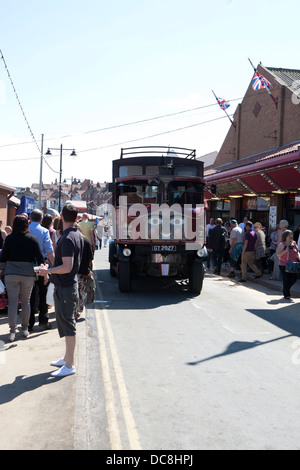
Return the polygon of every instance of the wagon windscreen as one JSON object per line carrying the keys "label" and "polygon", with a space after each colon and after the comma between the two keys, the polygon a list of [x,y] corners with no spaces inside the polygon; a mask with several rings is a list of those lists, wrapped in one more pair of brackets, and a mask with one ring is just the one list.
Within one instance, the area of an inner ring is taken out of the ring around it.
{"label": "wagon windscreen", "polygon": [[189,181],[171,181],[168,186],[168,201],[170,205],[177,203],[182,205],[185,204],[190,204],[194,205],[199,204],[203,204],[203,190],[204,186],[202,183]]}

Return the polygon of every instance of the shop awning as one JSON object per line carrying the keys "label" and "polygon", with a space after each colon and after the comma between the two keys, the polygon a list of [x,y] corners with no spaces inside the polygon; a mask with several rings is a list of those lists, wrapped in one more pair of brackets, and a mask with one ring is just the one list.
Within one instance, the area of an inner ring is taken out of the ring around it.
{"label": "shop awning", "polygon": [[291,190],[298,190],[300,187],[300,153],[294,151],[288,154],[282,154],[279,150],[277,154],[264,156],[264,154],[259,155],[247,165],[242,165],[241,161],[235,162],[236,166],[232,163],[227,170],[221,171],[216,170],[215,172],[205,176],[206,183],[208,187],[213,184],[217,186],[217,197],[224,197],[252,192],[257,194],[262,193],[269,193],[273,191],[280,190],[286,191]]}
{"label": "shop awning", "polygon": [[272,184],[272,183],[268,181],[265,174],[257,173],[256,174],[250,175],[241,175],[241,178],[243,182],[249,186],[254,193],[258,193],[269,192],[273,191],[278,188]]}
{"label": "shop awning", "polygon": [[287,167],[283,167],[275,169],[266,170],[266,174],[283,190],[297,190],[300,186],[300,170],[291,165]]}
{"label": "shop awning", "polygon": [[233,179],[226,181],[222,182],[217,185],[217,196],[220,197],[226,197],[230,195],[241,195],[244,193],[246,188],[243,185],[239,180],[235,179]]}

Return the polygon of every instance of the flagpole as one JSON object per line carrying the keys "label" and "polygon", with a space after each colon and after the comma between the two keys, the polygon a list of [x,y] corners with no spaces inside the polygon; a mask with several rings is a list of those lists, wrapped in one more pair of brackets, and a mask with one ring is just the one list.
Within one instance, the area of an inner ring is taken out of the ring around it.
{"label": "flagpole", "polygon": [[[276,109],[278,104],[278,99],[274,97],[270,90],[269,91],[268,87],[264,86],[264,88],[266,88],[269,94],[276,106]],[[248,59],[249,61],[254,70],[254,73],[257,73],[257,69],[254,66],[251,60],[250,59],[249,57]],[[261,83],[263,84],[260,74],[257,74],[260,76],[258,77]]]}
{"label": "flagpole", "polygon": [[[227,112],[226,109],[223,109],[223,110],[231,123],[236,130],[236,125],[230,117]],[[214,95],[219,105],[219,103],[218,99],[214,91],[212,89],[212,92]]]}

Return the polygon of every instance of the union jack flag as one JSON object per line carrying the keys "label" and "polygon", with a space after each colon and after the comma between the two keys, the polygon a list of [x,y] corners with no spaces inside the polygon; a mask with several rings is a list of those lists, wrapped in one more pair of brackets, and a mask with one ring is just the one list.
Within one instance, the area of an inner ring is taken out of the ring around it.
{"label": "union jack flag", "polygon": [[273,88],[272,84],[263,76],[261,75],[256,71],[253,77],[252,83],[252,87],[254,90],[258,90],[264,88],[265,88],[269,91],[270,90]]}
{"label": "union jack flag", "polygon": [[225,99],[219,98],[217,98],[217,101],[219,105],[222,110],[225,110],[230,107],[229,101],[228,103]]}

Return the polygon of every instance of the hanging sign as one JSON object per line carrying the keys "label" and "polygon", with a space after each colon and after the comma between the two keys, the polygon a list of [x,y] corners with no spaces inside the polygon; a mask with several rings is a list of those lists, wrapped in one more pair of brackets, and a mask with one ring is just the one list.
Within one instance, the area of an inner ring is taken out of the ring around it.
{"label": "hanging sign", "polygon": [[277,206],[270,206],[269,219],[269,228],[271,228],[275,229],[277,224]]}

